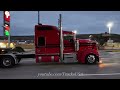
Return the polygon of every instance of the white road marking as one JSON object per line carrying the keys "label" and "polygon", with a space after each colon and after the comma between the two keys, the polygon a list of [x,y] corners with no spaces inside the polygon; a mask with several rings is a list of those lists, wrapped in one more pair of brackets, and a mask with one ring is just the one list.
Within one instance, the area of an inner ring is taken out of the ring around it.
{"label": "white road marking", "polygon": [[[79,77],[90,76],[104,76],[113,75],[111,76],[116,75],[120,75],[120,73],[112,73],[100,74],[83,74],[83,73],[75,75],[68,75],[68,76],[63,74],[63,75],[58,76],[60,75],[56,76],[58,75],[51,75],[48,73],[39,73],[35,76],[34,75],[35,79],[37,76],[37,78],[40,77],[46,77],[47,75],[47,77],[51,76],[55,76],[59,77],[63,76],[66,77],[70,77],[74,76],[75,78],[75,76]],[[61,72],[61,74],[62,74],[62,73]]]}
{"label": "white road marking", "polygon": [[79,76],[100,76],[113,75],[120,75],[120,73],[105,73],[107,74],[103,73],[105,74],[82,74]]}

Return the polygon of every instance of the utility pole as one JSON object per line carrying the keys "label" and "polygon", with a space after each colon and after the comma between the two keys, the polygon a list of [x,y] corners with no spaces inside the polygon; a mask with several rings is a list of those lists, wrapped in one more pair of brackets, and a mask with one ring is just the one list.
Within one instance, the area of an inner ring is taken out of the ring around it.
{"label": "utility pole", "polygon": [[[8,37],[8,48],[10,48],[10,35]],[[10,34],[10,32],[8,33]]]}
{"label": "utility pole", "polygon": [[63,15],[59,14],[59,22],[58,26],[59,24],[60,34],[60,60],[62,63],[63,59],[63,38],[62,25],[62,16]]}
{"label": "utility pole", "polygon": [[42,25],[42,23],[40,23],[40,11],[38,11],[38,25]]}
{"label": "utility pole", "polygon": [[60,31],[60,19],[58,19],[58,27]]}
{"label": "utility pole", "polygon": [[40,21],[39,16],[39,10],[38,13],[38,26],[40,24],[39,19]]}
{"label": "utility pole", "polygon": [[5,36],[5,28],[4,30],[5,26],[4,28],[5,21],[5,17],[4,19],[5,15],[5,11],[3,11],[3,36]]}

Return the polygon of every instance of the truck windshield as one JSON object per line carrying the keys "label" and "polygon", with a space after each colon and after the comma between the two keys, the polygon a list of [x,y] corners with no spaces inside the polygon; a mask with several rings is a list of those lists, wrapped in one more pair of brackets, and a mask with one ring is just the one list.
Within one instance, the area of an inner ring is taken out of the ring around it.
{"label": "truck windshield", "polygon": [[73,39],[73,36],[64,36],[64,40],[69,40]]}

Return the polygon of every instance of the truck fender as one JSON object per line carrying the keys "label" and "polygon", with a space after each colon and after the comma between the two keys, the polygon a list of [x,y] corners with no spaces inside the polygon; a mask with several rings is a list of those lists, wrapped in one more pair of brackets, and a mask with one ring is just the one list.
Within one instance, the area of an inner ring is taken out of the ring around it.
{"label": "truck fender", "polygon": [[78,60],[78,62],[85,63],[85,59],[87,55],[92,54],[96,55],[99,59],[99,54],[97,50],[93,49],[87,49],[81,52],[79,51],[77,56]]}

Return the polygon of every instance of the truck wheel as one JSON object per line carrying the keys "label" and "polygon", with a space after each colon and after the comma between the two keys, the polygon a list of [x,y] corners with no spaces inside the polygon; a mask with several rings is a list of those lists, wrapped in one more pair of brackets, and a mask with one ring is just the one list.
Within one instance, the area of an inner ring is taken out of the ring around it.
{"label": "truck wheel", "polygon": [[85,59],[87,64],[95,64],[97,62],[98,58],[97,59],[96,55],[92,54],[88,54],[90,55],[87,55]]}
{"label": "truck wheel", "polygon": [[5,56],[1,59],[1,63],[0,63],[2,67],[11,67],[15,65],[15,63],[14,58],[13,58],[10,56]]}

